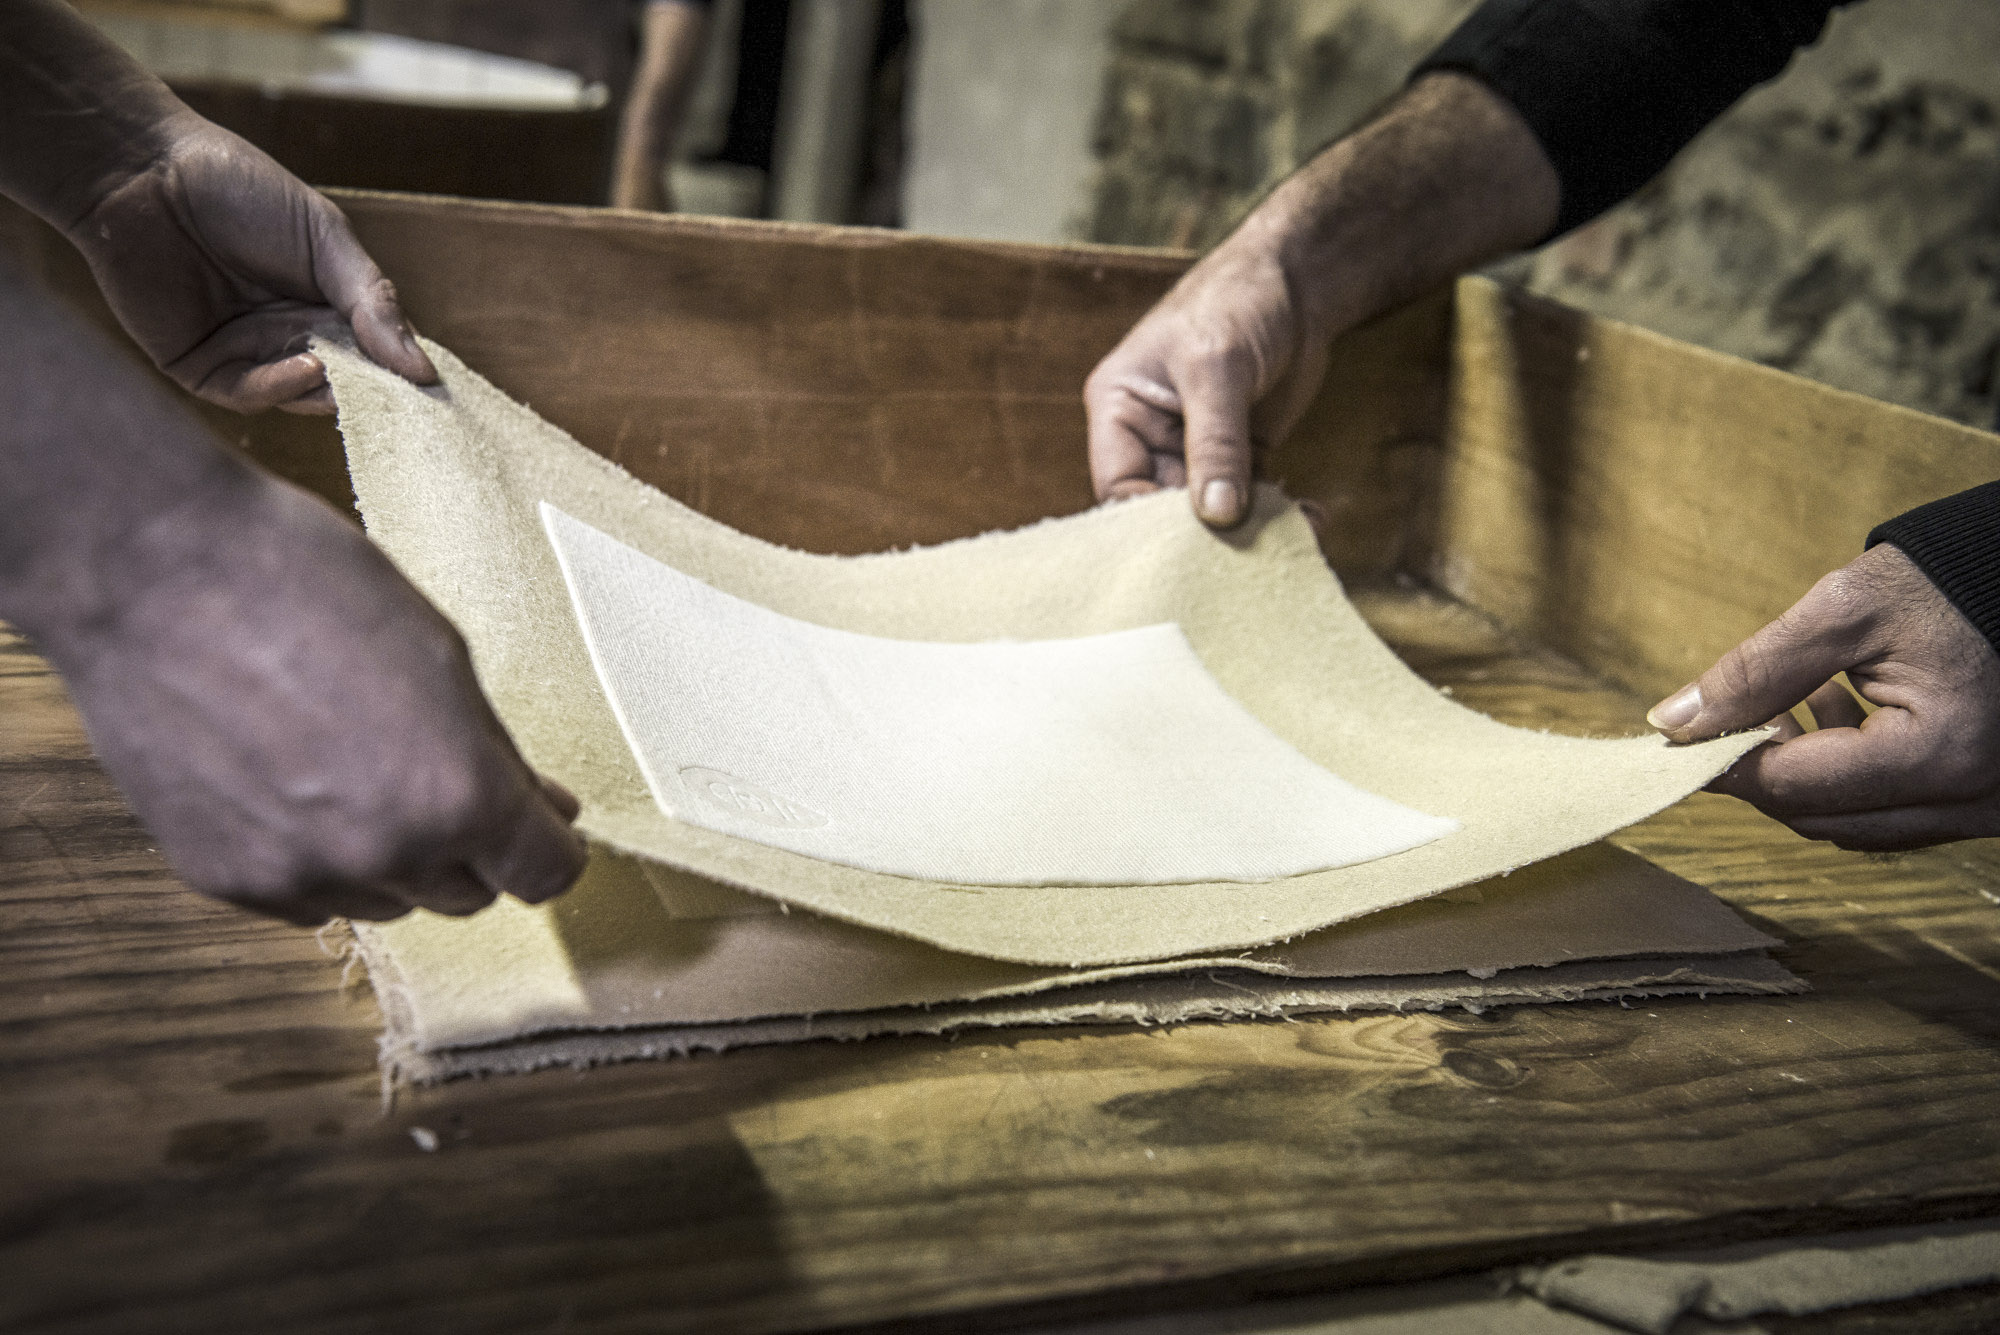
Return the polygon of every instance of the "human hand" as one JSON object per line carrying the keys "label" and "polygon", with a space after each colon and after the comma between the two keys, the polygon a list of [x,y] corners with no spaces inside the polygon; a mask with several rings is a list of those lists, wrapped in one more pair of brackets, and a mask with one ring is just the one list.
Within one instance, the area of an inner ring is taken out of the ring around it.
{"label": "human hand", "polygon": [[1324,372],[1328,338],[1309,329],[1264,228],[1247,225],[1192,268],[1093,371],[1085,385],[1090,469],[1097,498],[1109,500],[1185,485],[1201,519],[1216,527],[1232,527],[1248,513],[1255,451],[1288,431],[1310,402]]}
{"label": "human hand", "polygon": [[67,229],[123,327],[166,374],[203,399],[245,414],[274,406],[301,413],[332,413],[333,403],[319,359],[305,349],[309,335],[351,329],[357,345],[371,359],[420,384],[436,383],[436,372],[414,338],[391,285],[360,245],[341,210],[248,142],[183,109],[158,130],[163,148],[143,166],[119,178]]}
{"label": "human hand", "polygon": [[[1702,740],[1770,721],[1780,729],[1775,740],[1751,752],[1709,787],[1750,802],[1802,835],[1858,850],[1897,850],[2000,833],[2000,656],[1898,548],[1884,542],[1821,580],[1791,610],[1735,648],[1693,683],[1654,707],[1648,721],[1679,743]],[[1803,701],[1811,710],[1818,730],[1806,733],[1786,711]],[[1875,710],[1871,714],[1833,677],[1842,671]]]}
{"label": "human hand", "polygon": [[480,692],[461,637],[356,529],[321,501],[238,462],[227,461],[185,502],[154,516],[121,541],[92,575],[99,592],[64,599],[65,616],[37,627],[38,640],[63,674],[103,762],[178,873],[196,890],[295,923],[314,925],[334,915],[382,921],[419,906],[454,915],[472,913],[505,892],[533,904],[562,892],[582,869],[585,847],[568,823],[578,813],[575,798],[526,766]]}
{"label": "human hand", "polygon": [[1557,217],[1561,185],[1536,136],[1510,104],[1474,77],[1444,70],[1423,76],[1363,128],[1325,149],[1275,189],[1222,244],[1192,268],[1093,371],[1085,388],[1092,479],[1100,501],[1185,484],[1203,521],[1228,528],[1248,513],[1255,450],[1282,438],[1308,407],[1324,374],[1331,339],[1371,317],[1410,301],[1448,277],[1545,236]]}

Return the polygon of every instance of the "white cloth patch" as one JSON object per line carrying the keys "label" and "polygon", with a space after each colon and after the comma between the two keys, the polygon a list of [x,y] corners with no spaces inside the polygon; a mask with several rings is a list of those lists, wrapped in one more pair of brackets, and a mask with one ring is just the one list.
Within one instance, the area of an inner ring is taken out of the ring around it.
{"label": "white cloth patch", "polygon": [[1267,880],[1370,861],[1424,845],[1459,827],[1346,783],[1283,741],[1215,683],[1177,624],[1161,624],[1080,638],[1024,642],[944,643],[885,639],[803,622],[721,592],[543,503],[540,508],[600,682],[659,807],[673,819],[833,862],[888,874],[978,885],[1105,885]]}

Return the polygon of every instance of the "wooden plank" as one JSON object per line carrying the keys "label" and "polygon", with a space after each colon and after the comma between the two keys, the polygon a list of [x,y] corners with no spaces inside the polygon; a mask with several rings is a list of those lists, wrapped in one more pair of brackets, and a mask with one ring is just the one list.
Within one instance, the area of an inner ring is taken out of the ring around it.
{"label": "wooden plank", "polygon": [[[374,1009],[302,933],[249,920],[179,890],[109,788],[45,665],[15,639],[0,644],[0,1304],[0,1326],[42,1330],[806,1329],[893,1318],[962,1329],[970,1315],[1189,1304],[1272,1290],[1433,1273],[1554,1252],[2000,1209],[2000,943],[1993,924],[2000,860],[1976,845],[1879,862],[1809,845],[1723,799],[1698,799],[1627,834],[1625,843],[1734,900],[1793,941],[1788,959],[1820,989],[1800,998],[1389,1017],[818,1046],[446,1087],[375,1116]],[[1084,506],[1080,379],[1186,257],[966,244],[873,234],[347,195],[342,201],[427,330],[597,449],[740,528],[828,551],[944,537]],[[1446,554],[1438,569],[1475,599],[1648,691],[1773,601],[1859,540],[1815,535],[1824,515],[1762,473],[1743,494],[1793,506],[1780,517],[1648,509],[1660,476],[1713,476],[1753,445],[1857,470],[1856,511],[1952,489],[1954,429],[1539,308],[1478,335],[1478,289],[1461,290],[1453,398],[1443,400],[1445,308],[1436,303],[1370,327],[1342,350],[1314,419],[1269,461],[1299,489],[1340,502],[1350,569]],[[1577,731],[1636,730],[1640,704],[1450,605],[1409,593],[1370,597],[1371,613],[1412,661],[1478,708]],[[210,416],[250,450],[337,496],[345,480],[327,423]],[[1648,414],[1684,412],[1679,436],[1619,421],[1616,392]],[[24,242],[73,292],[88,290],[65,246]],[[1431,466],[1445,470],[1434,529],[1405,527],[1415,513]],[[1770,548],[1771,559],[1732,586],[1723,553]],[[441,1137],[428,1156],[406,1134],[416,1124]],[[1565,456],[1557,424],[1590,448]],[[1534,447],[1508,452],[1510,421]],[[1740,410],[1769,437],[1726,424]]]}
{"label": "wooden plank", "polygon": [[[1089,506],[1081,386],[1089,371],[1188,263],[1185,253],[949,241],[905,234],[337,193],[372,252],[395,278],[418,324],[515,396],[643,479],[746,532],[812,550],[853,552],[956,537]],[[1388,569],[1402,553],[1407,498],[1426,473],[1411,461],[1441,438],[1448,307],[1439,299],[1358,332],[1336,350],[1328,403],[1272,462],[1272,472],[1329,501],[1343,522],[1339,562],[1351,571]],[[250,447],[301,475],[323,476],[325,442],[280,438],[267,450],[253,422]]]}
{"label": "wooden plank", "polygon": [[1656,698],[1692,679],[1724,651],[1785,610],[1821,576],[1859,555],[1870,527],[1915,505],[2000,476],[2000,437],[1572,310],[1474,278],[1458,286],[1449,428],[1434,538],[1416,568],[1440,586],[1613,681]]}
{"label": "wooden plank", "polygon": [[[471,1082],[405,1097],[381,1118],[371,1060],[376,1011],[304,932],[251,920],[178,889],[108,787],[45,664],[14,638],[0,652],[0,1300],[0,1328],[72,1332],[149,1328],[216,1331],[797,1330],[899,1318],[927,1327],[1235,1300],[1247,1295],[1442,1272],[1576,1249],[1700,1241],[2000,1208],[2000,949],[1995,868],[1951,849],[1884,862],[1807,844],[1724,798],[1700,798],[1630,832],[1624,843],[1717,890],[1789,939],[1785,959],[1818,989],[1808,996],[1196,1025],[1165,1031],[1055,1031],[750,1050],[712,1058]],[[1640,705],[1546,654],[1525,653],[1466,610],[1406,590],[1364,597],[1369,614],[1409,659],[1476,708],[1587,732],[1634,727]],[[407,1134],[420,1124],[441,1138],[428,1155]]]}
{"label": "wooden plank", "polygon": [[[855,229],[818,228],[333,191],[421,327],[509,392],[643,479],[743,530],[805,549],[855,552],[958,537],[1089,506],[1081,386],[1093,365],[1187,265],[1187,254],[1114,248],[978,244]],[[1268,461],[1267,474],[1327,503],[1336,519],[1333,559],[1345,573],[1372,575],[1410,561],[1410,517],[1431,480],[1442,441],[1450,294],[1445,293],[1355,333],[1336,347],[1321,404]],[[337,433],[329,421],[271,413],[249,418],[199,407],[211,426],[273,468],[345,507],[353,504]],[[80,258],[49,229],[0,200],[0,246],[115,331]]]}

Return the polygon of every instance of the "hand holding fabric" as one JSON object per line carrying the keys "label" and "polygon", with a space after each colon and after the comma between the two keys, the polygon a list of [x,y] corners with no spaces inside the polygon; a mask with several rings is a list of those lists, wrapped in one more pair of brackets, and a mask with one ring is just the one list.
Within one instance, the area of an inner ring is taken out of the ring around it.
{"label": "hand holding fabric", "polygon": [[453,915],[472,913],[505,892],[532,904],[562,892],[583,868],[584,843],[566,823],[578,813],[574,798],[524,764],[475,682],[463,641],[360,532],[316,498],[250,469],[224,463],[179,505],[146,521],[99,563],[93,577],[115,591],[114,611],[99,617],[58,616],[37,627],[44,647],[63,674],[102,760],[181,877],[203,893],[297,923],[316,924],[331,916],[387,920],[418,906]]}
{"label": "hand holding fabric", "polygon": [[304,346],[310,334],[351,328],[357,344],[373,360],[418,383],[435,383],[436,374],[401,312],[393,286],[363,250],[341,210],[239,137],[187,112],[162,133],[167,146],[157,158],[116,184],[68,229],[119,321],[158,366],[190,392],[234,411],[249,413],[276,406],[293,412],[330,413],[333,406],[320,363]]}
{"label": "hand holding fabric", "polygon": [[198,890],[296,922],[316,923],[333,914],[386,919],[418,906],[464,914],[505,892],[533,902],[560,892],[582,868],[583,844],[568,826],[576,803],[525,766],[479,690],[460,638],[356,528],[324,503],[252,466],[51,296],[0,260],[0,344],[9,364],[0,391],[0,617],[27,633],[62,673],[101,759],[177,871]]}
{"label": "hand holding fabric", "polygon": [[1451,275],[1544,236],[1557,215],[1559,184],[1537,140],[1513,108],[1478,81],[1449,71],[1422,77],[1368,126],[1329,147],[1273,191],[1222,244],[1196,265],[1096,368],[1085,386],[1092,482],[1101,501],[1185,484],[1201,519],[1228,528],[1247,515],[1255,450],[1283,437],[1309,405],[1323,376],[1330,340],[1364,320],[1413,299]]}
{"label": "hand holding fabric", "polygon": [[[2000,833],[2000,655],[1897,547],[1884,542],[1818,582],[1793,608],[1724,656],[1695,682],[1655,706],[1648,720],[1677,742],[1697,741],[1771,721],[1780,731],[1773,741],[1750,753],[1710,788],[1744,799],[1806,837],[1830,841],[1846,849],[1888,851]],[[1818,727],[1808,733],[1786,712],[1804,702]],[[1843,671],[1861,697],[1859,701],[1835,677]]]}
{"label": "hand holding fabric", "polygon": [[162,83],[61,0],[10,0],[0,7],[0,191],[62,232],[83,253],[118,320],[161,369],[198,396],[243,413],[274,406],[302,412],[331,412],[322,368],[305,347],[310,332],[352,332],[363,353],[416,383],[435,383],[435,373],[404,321],[393,289],[364,251],[338,209],[252,145],[193,113]]}
{"label": "hand holding fabric", "polygon": [[1325,368],[1327,335],[1309,328],[1263,227],[1245,227],[1196,265],[1093,371],[1084,389],[1089,421],[1089,457],[1094,488],[1100,499],[1114,499],[1186,485],[1202,520],[1218,527],[1234,526],[1248,511],[1255,448],[1289,431],[1313,396]]}

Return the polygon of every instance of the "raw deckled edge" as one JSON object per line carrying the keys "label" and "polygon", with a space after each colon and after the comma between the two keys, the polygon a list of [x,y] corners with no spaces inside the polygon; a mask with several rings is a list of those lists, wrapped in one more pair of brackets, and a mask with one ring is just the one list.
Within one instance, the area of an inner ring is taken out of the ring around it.
{"label": "raw deckled edge", "polygon": [[407,1069],[408,1058],[420,1051],[422,1040],[410,987],[395,960],[393,951],[364,923],[347,923],[347,942],[341,954],[361,960],[383,1019],[383,1031],[377,1041],[383,1110],[387,1112],[393,1104],[395,1088],[404,1083],[435,1083]]}
{"label": "raw deckled edge", "polygon": [[[578,1069],[619,1062],[667,1058],[809,1039],[844,1041],[893,1036],[941,1036],[978,1029],[1091,1025],[1154,1027],[1201,1021],[1272,1019],[1336,1012],[1441,1011],[1458,1007],[1476,1014],[1497,1006],[1590,1000],[1625,1001],[1684,995],[1784,995],[1808,991],[1808,984],[1759,951],[1699,961],[1671,960],[1649,975],[1640,961],[1596,961],[1509,970],[1482,981],[1461,973],[1348,979],[1318,987],[1308,980],[1264,994],[1206,972],[1209,989],[1161,998],[1142,995],[1198,982],[1190,978],[1153,978],[1101,986],[1140,995],[1098,995],[1028,1008],[966,1003],[721,1024],[566,1032],[482,1047],[424,1051],[390,1025],[381,1042],[384,1079],[424,1086],[472,1075],[517,1074],[555,1067]],[[1595,981],[1621,964],[1630,976],[1612,983]]]}

